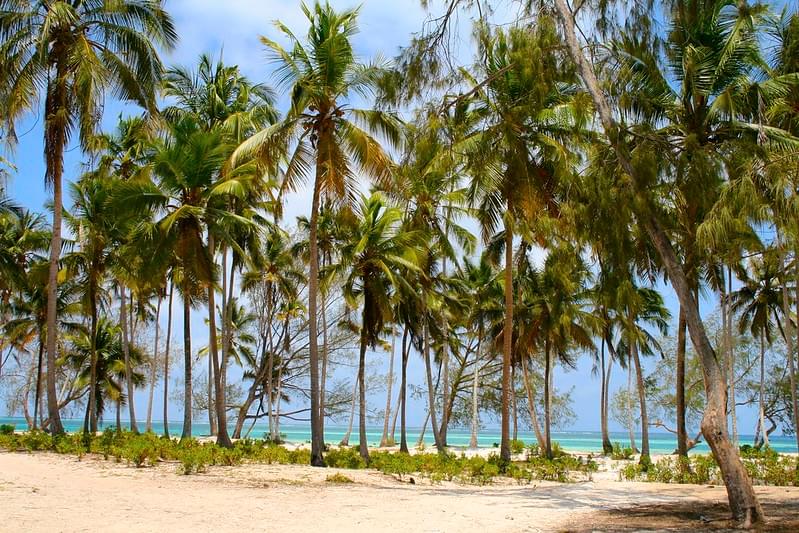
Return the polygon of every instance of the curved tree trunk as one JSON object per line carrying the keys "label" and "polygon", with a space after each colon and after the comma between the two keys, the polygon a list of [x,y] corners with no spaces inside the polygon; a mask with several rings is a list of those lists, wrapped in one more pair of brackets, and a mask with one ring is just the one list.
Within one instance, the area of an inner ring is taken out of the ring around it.
{"label": "curved tree trunk", "polygon": [[356,401],[358,397],[358,379],[356,378],[353,385],[351,405],[348,428],[345,434],[339,444],[339,446],[344,447],[349,446],[349,441],[351,434],[354,422]]}
{"label": "curved tree trunk", "polygon": [[384,416],[384,425],[380,443],[380,447],[384,447],[388,445],[389,427],[389,421],[391,414],[391,397],[393,381],[393,373],[394,355],[396,344],[396,332],[394,331],[392,325],[392,338],[391,349],[387,382],[386,405]]}
{"label": "curved tree trunk", "polygon": [[481,354],[483,331],[483,325],[481,320],[479,327],[475,357],[472,386],[472,412],[471,423],[470,448],[476,449],[478,446],[479,415],[478,402],[479,373],[481,365]]}
{"label": "curved tree trunk", "polygon": [[764,385],[765,375],[765,332],[761,332],[760,339],[760,359],[759,396],[759,427],[763,446],[769,446],[768,433],[765,424],[765,389]]}
{"label": "curved tree trunk", "polygon": [[648,429],[649,424],[646,403],[646,395],[645,386],[638,348],[636,341],[631,342],[631,353],[635,369],[639,402],[641,421],[642,445],[641,450],[640,463],[645,465],[651,462]]}
{"label": "curved tree trunk", "polygon": [[212,436],[216,436],[218,432],[217,426],[215,402],[214,401],[214,387],[216,380],[216,373],[214,370],[213,360],[210,349],[210,341],[207,364],[208,365],[207,372],[208,377],[206,386],[207,406],[207,411],[209,422],[209,434]]}
{"label": "curved tree trunk", "polygon": [[406,410],[407,373],[407,367],[409,356],[409,347],[407,342],[408,334],[408,328],[406,325],[404,328],[402,344],[402,360],[401,379],[400,392],[401,396],[400,400],[401,406],[401,428],[400,451],[405,453],[409,453],[407,441]]}
{"label": "curved tree trunk", "polygon": [[[784,328],[784,332],[787,356],[791,398],[793,414],[794,432],[797,445],[797,449],[799,449],[799,402],[797,398],[796,370],[794,356],[794,334],[793,323],[790,318],[790,303],[788,289],[787,271],[785,261],[785,249],[778,238],[778,243],[780,243],[780,251],[782,271],[787,279],[783,279],[781,285],[783,315],[785,324]],[[799,286],[797,286],[797,302],[799,305]],[[799,256],[794,260],[799,262]]]}
{"label": "curved tree trunk", "polygon": [[[217,424],[217,445],[228,448],[233,447],[227,429],[226,412],[227,408],[225,392],[223,388],[222,371],[220,364],[216,323],[215,290],[213,282],[208,285],[209,347],[211,360],[213,364],[214,388],[215,395],[213,407],[215,411]],[[213,235],[209,234],[208,241],[209,249],[212,259],[215,255],[215,243]],[[223,310],[223,318],[227,311]],[[209,403],[209,413],[212,407]]]}
{"label": "curved tree trunk", "polygon": [[38,355],[38,360],[36,370],[35,390],[34,401],[34,408],[32,429],[37,429],[37,427],[41,394],[41,387],[43,363],[43,353],[45,347],[41,337],[41,333],[40,332]]}
{"label": "curved tree trunk", "polygon": [[424,343],[423,352],[428,388],[428,395],[429,413],[432,431],[437,449],[439,453],[445,453],[445,447],[441,439],[436,420],[435,405],[435,388],[433,384],[430,354],[430,342],[428,325],[424,323]]}
{"label": "curved tree trunk", "polygon": [[538,419],[535,396],[535,392],[532,387],[528,368],[526,358],[522,357],[521,365],[522,363],[523,377],[525,386],[525,390],[527,397],[528,409],[531,420],[531,426],[535,433],[539,449],[545,445],[545,439],[541,431]]}
{"label": "curved tree trunk", "polygon": [[90,381],[89,398],[87,406],[88,415],[88,427],[84,427],[84,432],[90,432],[93,436],[97,431],[97,364],[98,360],[96,343],[98,314],[97,305],[97,288],[94,276],[92,276],[89,282],[89,303],[91,316],[90,321]]}
{"label": "curved tree trunk", "polygon": [[[701,360],[707,401],[702,423],[702,430],[722,473],[733,517],[746,527],[756,526],[764,522],[764,516],[750,479],[737,450],[730,441],[727,429],[726,406],[726,390],[720,366],[706,333],[699,311],[698,303],[693,295],[684,270],[680,264],[671,242],[656,217],[650,213],[636,213],[638,220],[650,238],[661,259],[680,303],[685,309],[687,326],[696,351]],[[627,147],[620,140],[613,115],[594,72],[584,55],[575,31],[576,23],[566,0],[555,0],[555,7],[561,20],[568,51],[586,88],[591,96],[604,131],[609,139],[623,169],[631,179],[633,190],[643,205],[649,205],[648,198],[641,192],[637,174],[629,157]]]}
{"label": "curved tree trunk", "polygon": [[120,319],[122,323],[122,339],[125,369],[126,379],[126,388],[128,399],[129,421],[130,429],[134,434],[138,433],[135,412],[135,407],[134,388],[132,376],[132,368],[130,362],[130,340],[128,328],[128,309],[125,285],[119,284],[120,294]]}
{"label": "curved tree trunk", "polygon": [[627,368],[628,372],[627,391],[627,411],[630,423],[628,425],[628,434],[630,442],[630,447],[635,453],[639,452],[636,442],[633,413],[632,396],[633,392],[632,381],[632,374],[633,370],[628,361]]}
{"label": "curved tree trunk", "polygon": [[[510,391],[511,385],[510,381],[513,317],[514,310],[513,287],[513,231],[510,223],[506,218],[505,227],[505,246],[504,299],[505,313],[503,333],[502,383],[501,388],[501,433],[500,458],[502,462],[509,463],[511,458],[510,454],[509,429]],[[510,215],[511,207],[509,204],[507,219]]]}
{"label": "curved tree trunk", "polygon": [[[609,409],[610,393],[610,386],[612,371],[614,363],[614,358],[610,357],[607,363],[607,368],[605,382],[604,404],[602,408],[603,409],[604,417],[606,424],[609,418],[608,413]],[[611,445],[611,451],[612,449],[612,443]]]}
{"label": "curved tree trunk", "polygon": [[606,373],[605,344],[605,337],[604,334],[601,340],[600,359],[601,386],[600,397],[600,418],[603,454],[609,456],[612,452],[612,444],[609,436],[607,412],[607,393],[608,391]]}
{"label": "curved tree trunk", "polygon": [[152,415],[155,385],[157,377],[157,358],[159,346],[158,345],[159,341],[160,325],[159,321],[162,302],[163,298],[159,288],[159,294],[156,307],[155,328],[155,335],[153,355],[153,359],[151,363],[151,370],[148,405],[145,432],[152,432]]}
{"label": "curved tree trunk", "polygon": [[[739,442],[737,424],[737,409],[735,396],[736,382],[736,376],[735,361],[736,357],[735,350],[734,339],[732,331],[733,323],[733,315],[730,310],[727,314],[727,326],[726,331],[727,335],[726,346],[728,347],[729,359],[728,363],[729,367],[728,371],[729,381],[729,407],[732,430],[732,442],[733,446],[737,447]],[[732,274],[731,267],[727,266],[727,295],[732,294]],[[729,301],[727,303],[729,310]]]}
{"label": "curved tree trunk", "polygon": [[172,327],[172,314],[174,285],[170,281],[170,287],[168,305],[168,318],[166,342],[164,357],[164,368],[163,385],[164,389],[163,398],[163,419],[164,435],[169,437],[169,422],[168,409],[169,399],[168,394],[170,359],[170,354]]}
{"label": "curved tree trunk", "polygon": [[685,396],[686,346],[686,331],[685,314],[681,305],[680,308],[678,322],[676,358],[676,402],[677,446],[678,456],[687,457],[688,451],[688,437],[686,427],[686,400]]}

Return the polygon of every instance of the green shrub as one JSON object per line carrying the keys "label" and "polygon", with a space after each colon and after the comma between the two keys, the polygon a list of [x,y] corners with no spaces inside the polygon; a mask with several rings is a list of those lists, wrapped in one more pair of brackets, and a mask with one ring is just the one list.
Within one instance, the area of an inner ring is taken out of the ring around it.
{"label": "green shrub", "polygon": [[341,484],[351,484],[355,482],[347,476],[340,473],[337,473],[326,476],[326,482],[330,483]]}
{"label": "green shrub", "polygon": [[15,426],[10,424],[0,424],[0,435],[10,435],[14,434],[15,430]]}
{"label": "green shrub", "polygon": [[326,465],[330,467],[353,469],[362,469],[367,467],[365,460],[361,457],[357,448],[351,447],[347,448],[332,449],[326,456],[325,461]]}
{"label": "green shrub", "polygon": [[24,448],[29,451],[36,451],[53,449],[53,438],[48,434],[39,430],[33,430],[26,433],[22,436],[21,443]]}
{"label": "green shrub", "polygon": [[629,447],[622,447],[619,442],[614,442],[612,446],[612,450],[610,455],[611,459],[616,460],[631,460],[635,453],[633,449]]}
{"label": "green shrub", "polygon": [[520,454],[524,452],[525,448],[525,444],[523,440],[515,439],[510,441],[510,450],[512,454]]}

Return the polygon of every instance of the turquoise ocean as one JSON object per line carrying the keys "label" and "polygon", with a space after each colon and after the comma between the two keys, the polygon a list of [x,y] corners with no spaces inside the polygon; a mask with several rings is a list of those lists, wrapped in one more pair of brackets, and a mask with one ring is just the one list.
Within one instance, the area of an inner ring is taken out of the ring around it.
{"label": "turquoise ocean", "polygon": [[[557,431],[552,434],[553,440],[559,443],[563,449],[570,451],[601,452],[601,433],[592,431]],[[665,454],[672,453],[676,447],[676,439],[673,434],[661,432],[650,432],[650,447],[652,453]],[[310,428],[308,424],[281,424],[280,431],[285,441],[295,443],[307,442],[310,438]],[[467,447],[470,439],[470,429],[452,427],[448,431],[448,445],[455,447]],[[770,436],[770,443],[772,448],[780,452],[797,452],[796,442],[794,436]],[[485,428],[478,433],[478,443],[480,447],[493,447],[500,442],[500,433],[498,428]],[[325,441],[331,444],[338,444],[348,429],[345,425],[327,423],[325,427]],[[367,438],[369,445],[378,446],[382,433],[382,426],[368,426],[367,431]],[[198,421],[192,424],[193,435],[197,437],[210,435],[209,425]],[[24,418],[0,418],[0,424],[10,424],[21,430],[28,429]],[[76,419],[64,419],[63,423],[67,431],[81,431],[83,421]],[[257,423],[248,435],[253,438],[262,438],[268,430],[266,424]],[[625,446],[629,445],[628,432],[611,432],[611,440]],[[408,428],[408,441],[410,447],[416,444],[421,428]],[[182,430],[182,421],[169,422],[170,435],[179,436]],[[533,433],[525,431],[518,434],[518,438],[527,443],[535,443],[535,437]],[[703,442],[691,451],[695,453],[709,453],[708,445]],[[358,430],[356,425],[353,429],[350,439],[351,446],[358,443]],[[163,422],[153,422],[153,431],[162,435],[164,427]],[[753,439],[752,435],[739,435],[740,444],[751,444]],[[425,443],[429,446],[433,445],[432,435],[428,429],[425,435]],[[102,422],[99,428],[114,427],[114,423]],[[139,429],[144,430],[144,421],[138,421]],[[399,441],[399,427],[395,435]],[[640,434],[636,442],[640,447]],[[245,431],[250,427],[246,424]],[[123,427],[127,426],[123,420]]]}

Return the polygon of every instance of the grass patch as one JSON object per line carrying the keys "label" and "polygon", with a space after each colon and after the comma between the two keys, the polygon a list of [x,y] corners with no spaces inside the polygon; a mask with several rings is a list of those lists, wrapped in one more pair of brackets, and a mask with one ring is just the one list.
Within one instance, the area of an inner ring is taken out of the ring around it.
{"label": "grass patch", "polygon": [[325,480],[326,482],[334,484],[353,484],[354,480],[347,476],[343,474],[339,473],[335,473],[327,476]]}

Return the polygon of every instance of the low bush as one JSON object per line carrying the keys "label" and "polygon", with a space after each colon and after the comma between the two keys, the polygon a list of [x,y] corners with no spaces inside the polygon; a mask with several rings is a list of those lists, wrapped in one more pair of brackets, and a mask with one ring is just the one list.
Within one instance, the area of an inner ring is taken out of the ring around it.
{"label": "low bush", "polygon": [[0,435],[10,435],[14,434],[15,430],[15,426],[10,424],[0,424]]}
{"label": "low bush", "polygon": [[345,475],[340,473],[336,473],[327,476],[325,481],[329,483],[340,484],[351,484],[355,482],[352,479]]}
{"label": "low bush", "polygon": [[631,460],[635,453],[634,449],[630,447],[622,447],[619,442],[614,442],[612,446],[612,450],[610,455],[611,459],[616,460]]}
{"label": "low bush", "polygon": [[510,441],[510,450],[512,454],[522,454],[525,450],[525,444],[523,440],[515,439]]}
{"label": "low bush", "polygon": [[342,447],[337,449],[333,449],[328,452],[325,457],[325,462],[327,466],[339,468],[354,469],[361,469],[366,468],[366,461],[361,457],[357,448],[353,447]]}

